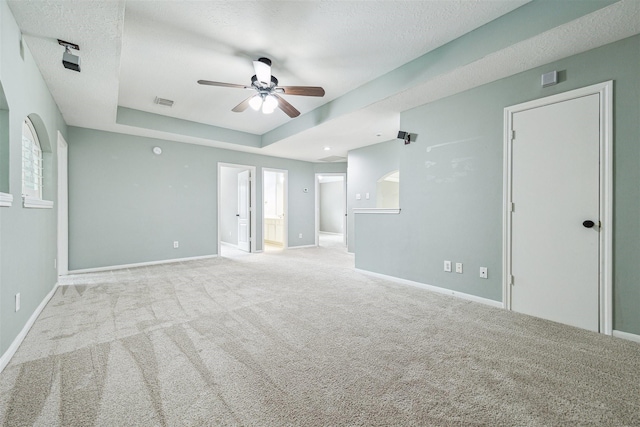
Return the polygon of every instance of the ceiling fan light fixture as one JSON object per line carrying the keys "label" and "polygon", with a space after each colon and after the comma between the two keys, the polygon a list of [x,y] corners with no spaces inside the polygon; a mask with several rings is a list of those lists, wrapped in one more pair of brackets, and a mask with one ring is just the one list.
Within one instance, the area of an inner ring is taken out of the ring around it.
{"label": "ceiling fan light fixture", "polygon": [[252,109],[256,111],[259,111],[263,104],[263,100],[261,96],[259,95],[255,95],[254,97],[250,99],[249,104]]}
{"label": "ceiling fan light fixture", "polygon": [[274,109],[278,107],[278,100],[275,96],[271,95],[267,95],[264,100],[264,102],[265,108],[272,109]]}

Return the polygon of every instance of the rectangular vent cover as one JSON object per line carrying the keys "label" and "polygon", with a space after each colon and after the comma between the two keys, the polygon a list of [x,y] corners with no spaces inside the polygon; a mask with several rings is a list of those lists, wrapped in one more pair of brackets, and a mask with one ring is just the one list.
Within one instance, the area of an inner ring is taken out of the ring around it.
{"label": "rectangular vent cover", "polygon": [[174,102],[175,101],[162,98],[156,97],[154,101],[156,104],[165,106],[172,107],[172,106]]}

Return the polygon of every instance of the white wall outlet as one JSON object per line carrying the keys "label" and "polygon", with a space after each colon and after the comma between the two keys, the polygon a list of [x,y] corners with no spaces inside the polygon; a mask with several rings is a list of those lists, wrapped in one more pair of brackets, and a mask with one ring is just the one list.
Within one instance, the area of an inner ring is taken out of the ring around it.
{"label": "white wall outlet", "polygon": [[367,201],[368,200],[370,199],[370,193],[366,192],[368,193],[365,193],[365,197]]}
{"label": "white wall outlet", "polygon": [[482,278],[487,279],[488,277],[488,269],[485,267],[480,267],[479,277]]}
{"label": "white wall outlet", "polygon": [[17,293],[15,296],[15,310],[16,312],[20,310],[21,301],[21,297],[20,293]]}
{"label": "white wall outlet", "polygon": [[303,235],[302,233],[299,233],[299,238],[302,239]]}
{"label": "white wall outlet", "polygon": [[447,272],[451,272],[452,270],[452,265],[451,261],[444,260],[444,271]]}
{"label": "white wall outlet", "polygon": [[175,249],[179,248],[179,241],[174,241],[173,244],[173,248]]}
{"label": "white wall outlet", "polygon": [[358,193],[356,195],[356,200],[361,200],[361,195],[362,194]]}
{"label": "white wall outlet", "polygon": [[463,272],[463,264],[459,262],[455,264],[456,273],[462,274]]}

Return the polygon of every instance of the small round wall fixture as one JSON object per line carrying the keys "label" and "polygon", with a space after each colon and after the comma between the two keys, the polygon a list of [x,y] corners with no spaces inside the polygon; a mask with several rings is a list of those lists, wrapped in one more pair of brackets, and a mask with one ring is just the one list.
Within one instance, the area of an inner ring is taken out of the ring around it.
{"label": "small round wall fixture", "polygon": [[156,146],[157,147],[153,147],[153,153],[157,155],[160,155],[162,153],[162,149],[161,148]]}

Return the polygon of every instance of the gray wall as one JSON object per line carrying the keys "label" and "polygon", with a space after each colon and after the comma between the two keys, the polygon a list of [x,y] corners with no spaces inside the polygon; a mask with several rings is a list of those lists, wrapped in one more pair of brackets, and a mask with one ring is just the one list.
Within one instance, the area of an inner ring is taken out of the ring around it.
{"label": "gray wall", "polygon": [[238,208],[238,174],[242,169],[226,167],[222,167],[220,175],[220,197],[221,201],[220,210],[220,235],[223,242],[229,243],[234,245],[238,245],[238,222],[237,218]]}
{"label": "gray wall", "polygon": [[[0,355],[4,354],[23,328],[38,306],[55,285],[57,278],[54,262],[56,257],[57,217],[57,161],[56,148],[58,131],[66,135],[66,126],[58,109],[46,86],[26,44],[21,47],[21,34],[5,1],[0,1],[0,80],[5,98],[2,106],[4,113],[0,116],[3,135],[0,139],[0,173],[2,186],[0,190],[13,196],[12,207],[0,207]],[[54,209],[41,209],[23,208],[21,196],[21,141],[22,123],[27,116],[32,117],[44,150],[44,198],[54,202]],[[16,313],[14,300],[17,293],[21,293],[21,309]]]}
{"label": "gray wall", "polygon": [[[349,152],[347,178],[347,216],[348,252],[355,252],[354,208],[376,208],[376,197],[377,181],[388,173],[399,169],[400,155],[400,149],[404,146],[402,141],[396,140],[389,141],[358,149]],[[370,199],[366,200],[365,195],[369,191]],[[356,194],[360,194],[362,199],[356,200]],[[400,202],[402,208],[402,200]]]}
{"label": "gray wall", "polygon": [[[69,269],[74,270],[211,255],[217,253],[217,162],[256,166],[256,216],[262,218],[262,167],[288,170],[289,184],[288,247],[313,245],[315,234],[315,172],[326,166],[331,172],[334,166],[264,156],[235,151],[73,127],[69,127]],[[262,223],[258,219],[256,235],[258,250],[262,249]],[[160,146],[163,151],[159,157],[152,153],[153,146]],[[176,239],[181,246],[175,250],[172,245]]]}
{"label": "gray wall", "polygon": [[333,233],[343,233],[344,223],[345,192],[344,187],[344,180],[330,182],[320,183],[319,188],[319,231]]}
{"label": "gray wall", "polygon": [[[400,215],[359,215],[356,224],[356,267],[497,300],[501,301],[503,140],[503,109],[508,106],[613,79],[614,89],[614,329],[640,335],[640,215],[640,72],[640,35],[565,59],[413,109],[402,114],[401,127],[419,135],[418,141],[400,148]],[[349,177],[363,175],[374,177],[387,169],[385,153],[371,148],[351,152],[349,158]],[[451,274],[442,272],[442,263],[445,259],[464,262],[466,271],[476,272],[481,265],[489,267],[489,280],[479,279],[476,274]],[[562,83],[548,88],[540,88],[540,74],[553,70],[561,71]],[[367,190],[369,182],[349,180],[349,195]],[[448,142],[458,142],[427,152],[426,147]]]}

